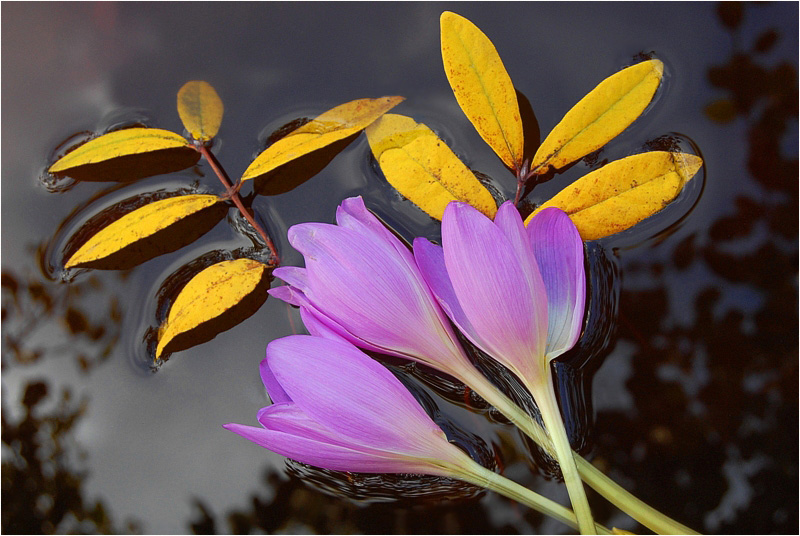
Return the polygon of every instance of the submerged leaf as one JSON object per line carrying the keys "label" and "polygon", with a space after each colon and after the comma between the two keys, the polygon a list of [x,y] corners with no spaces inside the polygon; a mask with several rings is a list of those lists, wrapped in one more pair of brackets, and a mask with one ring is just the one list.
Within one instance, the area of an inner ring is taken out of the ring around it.
{"label": "submerged leaf", "polygon": [[150,128],[131,128],[122,130],[110,132],[93,139],[69,152],[53,164],[48,171],[52,173],[59,173],[69,169],[90,164],[94,164],[119,157],[155,151],[185,147],[191,147],[190,142],[181,136],[172,132],[160,129]]}
{"label": "submerged leaf", "polygon": [[508,167],[517,170],[521,167],[523,156],[523,128],[515,89],[492,42],[472,22],[454,13],[445,11],[441,16],[441,47],[445,72],[460,107],[482,137]]}
{"label": "submerged leaf", "polygon": [[224,109],[223,103],[214,89],[210,84],[204,81],[190,81],[180,88],[177,97],[177,106],[179,114],[184,126],[194,139],[202,141],[208,141],[216,135],[220,127]]}
{"label": "submerged leaf", "polygon": [[703,163],[700,157],[686,153],[674,153],[662,151],[652,151],[631,156],[612,162],[578,179],[541,206],[526,219],[526,225],[537,212],[547,207],[555,206],[569,214],[584,240],[595,240],[627,229],[664,208],[680,193],[683,187],[698,171]]}
{"label": "submerged leaf", "polygon": [[574,106],[554,128],[542,143],[536,153],[530,168],[541,175],[550,167],[559,169],[600,148],[630,125],[645,109],[652,99],[659,85],[663,71],[663,62],[653,59],[636,64],[620,71],[604,80]]}
{"label": "submerged leaf", "polygon": [[[195,275],[180,292],[171,306],[166,322],[160,327],[155,359],[161,357],[166,347],[178,337],[194,330],[225,315],[254,293],[263,285],[268,266],[255,260],[243,258],[234,260],[223,261],[212,265]],[[260,293],[261,304],[266,298],[267,294],[266,289]],[[224,330],[216,329],[211,337]]]}
{"label": "submerged leaf", "polygon": [[333,108],[293,131],[270,146],[253,161],[243,174],[242,181],[260,176],[284,164],[349,136],[365,128],[386,112],[401,102],[404,97],[383,97],[375,99],[358,99]]}
{"label": "submerged leaf", "polygon": [[194,214],[216,204],[221,199],[214,195],[196,194],[171,197],[148,204],[125,215],[104,228],[94,235],[75,252],[65,264],[65,268],[80,266],[87,266],[107,258],[140,241],[146,239]]}
{"label": "submerged leaf", "polygon": [[452,151],[431,129],[409,117],[395,114],[386,114],[366,129],[366,133],[372,151],[389,183],[403,195],[431,216],[441,221],[447,203],[454,200],[467,202],[488,216],[493,217],[496,211],[496,202],[490,193]]}

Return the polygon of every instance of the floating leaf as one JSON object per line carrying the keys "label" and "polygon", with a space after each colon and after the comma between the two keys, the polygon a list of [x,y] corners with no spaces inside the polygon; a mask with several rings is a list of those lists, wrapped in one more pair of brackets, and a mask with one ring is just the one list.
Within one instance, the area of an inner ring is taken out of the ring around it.
{"label": "floating leaf", "polygon": [[[268,266],[255,260],[243,258],[234,260],[223,261],[212,265],[195,275],[180,292],[171,306],[166,322],[160,327],[155,359],[161,357],[166,347],[180,336],[187,334],[230,313],[235,307],[257,291],[263,286]],[[263,302],[266,298],[266,288],[258,297]],[[214,330],[213,336],[224,330]]]}
{"label": "floating leaf", "polygon": [[160,150],[187,147],[191,147],[190,142],[181,136],[172,132],[160,129],[150,128],[130,128],[105,134],[89,141],[63,156],[48,169],[49,173],[59,173],[72,168],[101,162],[120,157]]}
{"label": "floating leaf", "polygon": [[454,13],[445,11],[441,16],[441,47],[445,73],[459,105],[481,136],[508,167],[516,170],[521,167],[523,158],[523,128],[515,89],[492,42],[469,20]]}
{"label": "floating leaf", "polygon": [[488,216],[493,217],[496,211],[496,202],[490,193],[450,149],[431,129],[409,117],[395,114],[386,114],[367,128],[366,133],[372,151],[389,183],[403,195],[431,216],[440,220],[449,201],[457,200],[467,202]]}
{"label": "floating leaf", "polygon": [[584,240],[595,240],[625,230],[662,209],[678,195],[686,182],[694,176],[702,165],[702,158],[691,154],[654,151],[631,156],[612,162],[580,178],[542,205],[526,220],[526,225],[537,211],[554,205],[569,214]]}
{"label": "floating leaf", "polygon": [[293,131],[270,146],[253,161],[244,173],[241,180],[253,179],[295,159],[347,137],[365,128],[386,112],[401,102],[404,97],[383,97],[375,99],[358,99],[333,108]]}
{"label": "floating leaf", "polygon": [[89,266],[131,247],[135,247],[138,242],[150,238],[190,216],[216,204],[221,199],[214,195],[197,194],[193,195],[176,196],[150,203],[129,213],[102,229],[79,248],[65,264],[65,269],[77,266]]}
{"label": "floating leaf", "polygon": [[177,106],[179,114],[184,126],[194,139],[202,141],[208,141],[216,135],[220,127],[224,108],[223,103],[214,89],[210,84],[204,81],[189,81],[179,91],[177,97]]}
{"label": "floating leaf", "polygon": [[554,128],[542,143],[536,153],[530,168],[540,174],[545,173],[548,167],[559,169],[600,148],[630,125],[644,110],[650,102],[659,85],[663,71],[663,62],[654,59],[642,62],[622,70],[604,80],[574,106]]}

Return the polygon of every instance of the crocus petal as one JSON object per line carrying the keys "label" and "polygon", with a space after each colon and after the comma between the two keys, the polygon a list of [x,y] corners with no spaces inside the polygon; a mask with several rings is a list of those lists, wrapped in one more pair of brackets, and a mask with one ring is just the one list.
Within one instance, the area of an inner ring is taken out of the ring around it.
{"label": "crocus petal", "polygon": [[271,371],[267,360],[263,359],[260,363],[259,368],[261,378],[265,388],[273,404],[277,404],[291,401],[290,397],[285,392]]}
{"label": "crocus petal", "polygon": [[413,244],[415,260],[426,282],[431,289],[448,316],[456,325],[460,331],[469,338],[471,342],[483,350],[488,351],[483,345],[478,334],[475,330],[461,307],[452,285],[445,264],[443,248],[422,237],[417,237]]}
{"label": "crocus petal", "polygon": [[296,335],[273,340],[267,347],[267,360],[274,375],[294,403],[308,416],[321,425],[346,438],[376,448],[424,453],[436,452],[445,436],[402,384],[390,371],[347,342],[310,336]]}
{"label": "crocus petal", "polygon": [[445,263],[453,288],[463,310],[488,353],[525,378],[530,379],[542,371],[536,358],[544,356],[547,329],[546,312],[542,316],[542,302],[547,300],[543,288],[536,288],[534,273],[519,263],[524,254],[514,249],[520,245],[508,239],[504,231],[475,209],[465,203],[451,202],[445,210],[442,225],[442,235]]}
{"label": "crocus petal", "polygon": [[406,264],[414,263],[409,249],[387,228],[366,207],[362,198],[358,196],[345,199],[337,208],[336,219],[339,226],[356,231],[369,238],[378,237],[393,248]]}
{"label": "crocus petal", "polygon": [[[446,318],[426,284],[409,251],[403,245],[404,255],[384,236],[388,230],[379,236],[356,219],[341,215],[342,219],[350,224],[364,227],[360,231],[326,224],[301,224],[293,226],[289,232],[290,243],[305,256],[308,287],[304,295],[316,309],[356,338],[369,344],[368,348],[426,362],[443,370],[450,371],[463,364],[465,359]],[[298,302],[299,298],[288,296]]]}
{"label": "crocus petal", "polygon": [[275,277],[279,278],[289,285],[296,287],[300,291],[305,292],[308,288],[308,279],[305,267],[304,268],[292,266],[282,266],[274,269],[273,274]]}
{"label": "crocus petal", "polygon": [[583,243],[579,233],[567,214],[554,206],[543,210],[536,214],[528,226],[528,234],[547,293],[548,315],[547,358],[552,359],[573,347],[577,341],[581,331],[585,302],[586,287]]}
{"label": "crocus petal", "polygon": [[409,459],[378,451],[374,451],[361,447],[332,444],[325,441],[295,435],[284,432],[232,423],[223,426],[223,427],[267,449],[300,462],[332,470],[374,473],[431,473],[436,469],[433,465],[429,468],[413,459]]}

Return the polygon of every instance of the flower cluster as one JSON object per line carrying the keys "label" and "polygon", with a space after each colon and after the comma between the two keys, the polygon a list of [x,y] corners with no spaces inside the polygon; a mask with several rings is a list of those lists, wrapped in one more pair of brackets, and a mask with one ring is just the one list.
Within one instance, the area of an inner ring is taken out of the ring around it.
{"label": "flower cluster", "polygon": [[[261,366],[262,379],[274,404],[259,411],[260,428],[231,424],[225,427],[260,445],[295,460],[329,469],[368,472],[412,472],[448,476],[495,488],[484,470],[451,443],[392,374],[357,348],[418,361],[461,380],[517,422],[525,420],[525,428],[577,474],[554,398],[549,361],[575,345],[581,330],[585,296],[585,281],[582,240],[568,216],[556,207],[540,211],[527,227],[511,202],[503,203],[492,221],[468,204],[455,202],[447,206],[442,222],[442,246],[417,237],[411,250],[366,209],[361,197],[345,199],[337,209],[336,225],[304,222],[289,229],[289,242],[304,255],[305,267],[280,267],[273,273],[288,284],[269,290],[272,295],[298,307],[310,336],[292,336],[271,342]],[[479,348],[517,374],[539,403],[548,428],[548,435],[519,415],[519,411],[473,366],[454,331],[453,324]],[[583,520],[573,497],[578,516],[527,492],[507,492],[526,502],[586,531],[595,530],[590,514]]]}

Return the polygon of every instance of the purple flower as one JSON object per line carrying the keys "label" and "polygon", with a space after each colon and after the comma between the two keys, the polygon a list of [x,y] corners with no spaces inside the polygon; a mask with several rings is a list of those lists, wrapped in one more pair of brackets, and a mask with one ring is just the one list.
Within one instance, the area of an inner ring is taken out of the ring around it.
{"label": "purple flower", "polygon": [[585,279],[581,238],[568,216],[558,208],[548,208],[537,214],[526,229],[516,208],[508,201],[500,207],[493,222],[468,204],[453,202],[446,208],[442,223],[442,248],[418,237],[413,243],[416,261],[430,287],[451,319],[474,344],[515,372],[529,386],[545,376],[549,361],[573,347],[580,335],[585,301]]}
{"label": "purple flower", "polygon": [[368,210],[359,196],[342,201],[336,215],[337,225],[318,223],[304,223],[293,226],[288,233],[290,243],[305,256],[305,267],[280,267],[273,274],[289,284],[271,289],[270,294],[294,305],[300,306],[305,325],[312,334],[323,336],[339,336],[361,348],[423,362],[437,369],[458,377],[461,370],[472,367],[454,333],[449,321],[422,276],[409,249]]}
{"label": "purple flower", "polygon": [[443,431],[435,424],[405,387],[390,371],[346,341],[303,335],[294,335],[272,341],[268,346],[265,359],[261,363],[261,378],[274,404],[259,410],[258,417],[261,428],[230,423],[224,427],[268,449],[298,461],[327,469],[371,473],[419,473],[446,476],[456,476],[475,465],[469,456],[448,441]]}

